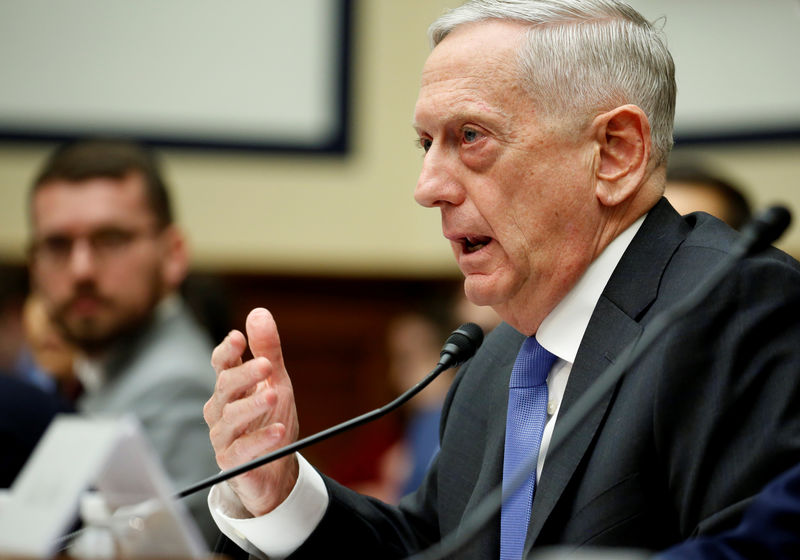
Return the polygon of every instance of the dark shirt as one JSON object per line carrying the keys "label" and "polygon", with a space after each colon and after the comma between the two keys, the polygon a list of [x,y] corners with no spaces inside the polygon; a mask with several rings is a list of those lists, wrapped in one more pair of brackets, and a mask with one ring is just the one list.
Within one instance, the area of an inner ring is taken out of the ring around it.
{"label": "dark shirt", "polygon": [[9,375],[0,373],[0,451],[0,488],[9,488],[56,414],[71,411],[70,405],[56,397],[27,382]]}

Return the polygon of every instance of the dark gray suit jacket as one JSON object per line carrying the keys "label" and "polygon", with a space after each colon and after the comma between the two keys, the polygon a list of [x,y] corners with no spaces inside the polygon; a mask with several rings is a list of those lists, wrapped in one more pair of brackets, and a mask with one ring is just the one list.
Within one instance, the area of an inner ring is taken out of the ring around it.
{"label": "dark gray suit jacket", "polygon": [[[734,526],[748,502],[768,481],[800,460],[800,277],[800,265],[785,254],[772,250],[742,262],[697,310],[664,333],[557,450],[548,454],[534,500],[526,548],[557,544],[661,549],[694,535],[709,534]],[[352,558],[401,558],[461,528],[464,519],[501,480],[508,379],[523,336],[505,323],[493,331],[475,357],[459,371],[443,409],[440,452],[421,488],[396,508],[357,495],[326,479],[332,501],[319,527],[292,558],[314,558],[336,551]],[[616,269],[597,304],[572,368],[560,414],[566,415],[576,400],[658,313],[672,306],[707,276],[727,252],[738,235],[711,216],[699,214],[682,219],[664,199],[650,213]],[[460,558],[495,559],[499,552],[499,516],[456,557]]]}
{"label": "dark gray suit jacket", "polygon": [[745,512],[741,523],[733,530],[710,536],[704,536],[686,541],[659,555],[655,560],[796,560],[800,556],[800,469],[800,463],[772,482],[759,493]]}

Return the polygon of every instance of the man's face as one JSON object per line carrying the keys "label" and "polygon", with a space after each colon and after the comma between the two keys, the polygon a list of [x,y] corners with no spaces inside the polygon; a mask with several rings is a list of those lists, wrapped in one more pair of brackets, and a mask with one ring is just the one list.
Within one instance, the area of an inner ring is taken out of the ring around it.
{"label": "man's face", "polygon": [[32,207],[33,249],[31,260],[32,277],[54,322],[60,327],[66,338],[89,353],[100,352],[118,337],[145,321],[166,290],[165,270],[170,256],[167,238],[169,230],[158,230],[153,213],[146,201],[143,181],[140,175],[133,173],[120,180],[111,178],[97,178],[75,183],[56,180],[42,186],[35,194]]}
{"label": "man's face", "polygon": [[495,21],[466,25],[453,32],[433,50],[424,68],[414,121],[421,145],[426,151],[414,197],[422,206],[440,208],[444,236],[449,240],[464,278],[468,299],[480,305],[491,305],[507,321],[521,330],[535,331],[539,323],[572,286],[592,260],[597,242],[597,202],[593,188],[594,147],[587,127],[576,126],[574,118],[554,118],[541,114],[534,99],[521,88],[516,71],[516,48],[524,30],[517,24]]}

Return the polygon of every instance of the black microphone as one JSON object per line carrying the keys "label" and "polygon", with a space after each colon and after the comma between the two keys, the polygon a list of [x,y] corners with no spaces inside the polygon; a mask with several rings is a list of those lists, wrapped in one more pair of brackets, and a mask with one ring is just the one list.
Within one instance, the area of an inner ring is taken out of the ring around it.
{"label": "black microphone", "polygon": [[776,205],[766,209],[758,214],[742,228],[742,233],[745,243],[749,245],[748,254],[756,253],[764,249],[780,237],[790,224],[791,220],[791,215],[788,209],[782,206]]}
{"label": "black microphone", "polygon": [[402,405],[422,390],[444,371],[461,364],[473,356],[482,343],[484,334],[481,328],[473,323],[465,323],[450,334],[441,351],[439,363],[426,377],[387,405],[307,437],[248,462],[203,480],[175,494],[175,498],[182,498],[248,471],[271,462],[335,435],[383,416]]}
{"label": "black microphone", "polygon": [[455,330],[451,334],[446,341],[440,353],[440,359],[437,365],[446,369],[460,365],[474,354],[477,349],[482,343],[484,334],[481,328],[474,323],[465,323]]}
{"label": "black microphone", "polygon": [[[745,225],[740,236],[726,256],[709,275],[686,296],[670,308],[658,314],[642,332],[621,354],[619,360],[603,371],[558,422],[558,430],[553,432],[548,452],[551,453],[562,444],[584,418],[615,385],[646,350],[660,337],[662,333],[690,311],[697,307],[742,258],[765,249],[782,234],[791,221],[791,215],[784,206],[772,206],[761,212]],[[440,560],[455,554],[470,542],[500,511],[503,501],[519,487],[536,467],[538,458],[532,455],[512,477],[504,493],[502,483],[491,490],[464,521],[459,529],[445,536],[437,543],[424,550],[410,556],[405,560]]]}

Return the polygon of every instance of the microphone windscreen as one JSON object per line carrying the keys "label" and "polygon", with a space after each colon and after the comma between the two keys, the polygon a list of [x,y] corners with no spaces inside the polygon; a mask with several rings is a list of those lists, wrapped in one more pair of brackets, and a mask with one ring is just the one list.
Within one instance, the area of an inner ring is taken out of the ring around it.
{"label": "microphone windscreen", "polygon": [[462,363],[472,357],[482,343],[484,335],[483,330],[476,323],[465,323],[455,330],[451,334],[446,341],[440,353],[441,357],[439,364],[454,367]]}
{"label": "microphone windscreen", "polygon": [[791,214],[785,207],[776,205],[768,208],[754,217],[747,227],[751,228],[755,240],[750,252],[754,253],[764,249],[779,238],[788,227],[791,221]]}

